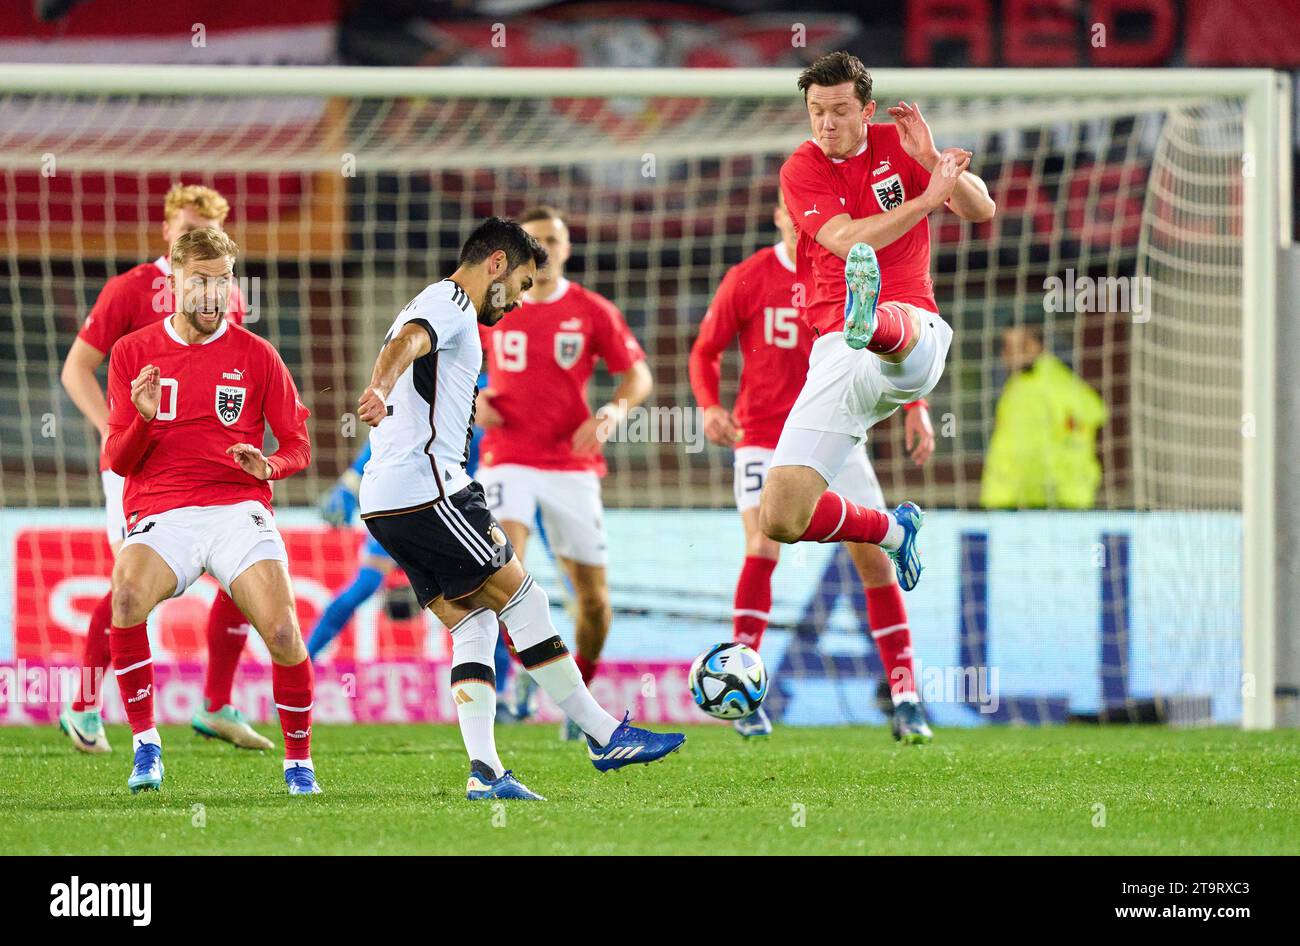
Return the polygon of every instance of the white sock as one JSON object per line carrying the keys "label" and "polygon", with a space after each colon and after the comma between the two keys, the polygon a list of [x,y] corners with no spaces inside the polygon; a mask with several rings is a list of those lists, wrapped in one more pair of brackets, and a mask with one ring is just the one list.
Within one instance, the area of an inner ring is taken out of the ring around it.
{"label": "white sock", "polygon": [[133,735],[132,744],[133,752],[139,749],[141,745],[148,744],[156,745],[161,747],[161,742],[160,735],[156,727],[154,727]]}
{"label": "white sock", "polygon": [[453,698],[457,705],[457,715],[463,741],[471,762],[483,763],[492,769],[494,778],[499,777],[505,771],[495,744],[494,730],[496,707],[495,685],[479,680],[462,680],[452,684]]}
{"label": "white sock", "polygon": [[578,678],[578,687],[568,696],[561,700],[556,701],[560,708],[588,735],[600,746],[605,746],[620,723],[599,705],[581,680],[581,673],[570,656],[566,660]]}
{"label": "white sock", "polygon": [[498,755],[494,733],[496,706],[495,673],[493,667],[493,656],[499,627],[496,614],[485,608],[479,608],[467,615],[451,629],[452,647],[451,689],[463,741],[471,763],[478,762],[492,769],[494,779],[504,773],[504,766]]}
{"label": "white sock", "polygon": [[601,746],[606,745],[620,722],[605,711],[593,698],[582,680],[580,671],[551,622],[548,594],[527,575],[524,581],[500,613],[502,619],[508,626],[521,662],[531,677],[578,726]]}
{"label": "white sock", "polygon": [[299,766],[312,770],[314,773],[314,767],[310,758],[298,760],[291,760],[287,759],[283,760],[283,768],[286,772],[291,768]]}
{"label": "white sock", "polygon": [[886,512],[890,524],[884,537],[880,542],[880,546],[886,549],[893,550],[897,550],[901,545],[905,534],[903,529],[893,512]]}
{"label": "white sock", "polygon": [[897,707],[900,703],[907,702],[919,702],[918,694],[914,691],[900,691],[891,695],[893,705]]}

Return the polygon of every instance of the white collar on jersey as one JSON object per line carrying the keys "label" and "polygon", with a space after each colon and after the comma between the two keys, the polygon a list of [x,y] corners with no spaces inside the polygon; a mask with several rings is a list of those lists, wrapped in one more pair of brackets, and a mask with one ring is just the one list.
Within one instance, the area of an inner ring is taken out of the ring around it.
{"label": "white collar on jersey", "polygon": [[790,272],[796,272],[796,266],[795,262],[791,260],[785,247],[784,241],[779,241],[774,247],[777,258],[783,267]]}
{"label": "white collar on jersey", "polygon": [[556,288],[547,298],[540,300],[532,300],[523,295],[519,301],[524,304],[547,304],[556,302],[569,290],[571,283],[567,278],[561,277],[557,282]]}
{"label": "white collar on jersey", "polygon": [[[852,157],[857,157],[866,151],[869,143],[869,124],[864,124],[864,134],[862,143],[859,149]],[[837,159],[831,158],[832,163],[839,164],[849,159]]]}
{"label": "white collar on jersey", "polygon": [[171,274],[171,268],[169,256],[163,255],[158,258],[154,261],[154,265],[166,276]]}
{"label": "white collar on jersey", "polygon": [[[175,329],[172,323],[172,317],[169,316],[163,320],[166,333],[177,343],[184,346],[189,347],[190,343],[181,338]],[[223,319],[219,327],[215,332],[200,343],[201,345],[205,345],[215,341],[224,335],[229,324],[227,319]]]}

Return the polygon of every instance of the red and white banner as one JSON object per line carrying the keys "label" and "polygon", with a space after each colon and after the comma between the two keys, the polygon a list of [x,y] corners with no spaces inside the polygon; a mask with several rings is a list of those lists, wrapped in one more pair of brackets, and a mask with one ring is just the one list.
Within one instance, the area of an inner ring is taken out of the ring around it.
{"label": "red and white banner", "polygon": [[[13,581],[10,590],[13,602],[12,646],[0,651],[31,662],[74,663],[80,659],[90,613],[109,588],[112,558],[102,529],[37,526],[17,528],[12,545]],[[336,592],[352,580],[357,568],[360,533],[323,527],[283,527],[300,625],[308,633]],[[444,657],[448,653],[444,634],[430,615],[420,614],[409,620],[394,621],[385,614],[378,595],[359,610],[337,642],[336,659],[383,660]],[[159,661],[204,659],[206,614],[217,587],[212,578],[204,577],[198,585],[182,596],[163,602],[149,618],[150,637]],[[259,641],[250,643],[249,656],[264,663],[269,660]],[[392,582],[404,580],[394,573]]]}
{"label": "red and white banner", "polygon": [[[449,690],[449,663],[445,660],[412,659],[359,663],[340,661],[317,668],[313,721],[317,723],[451,723],[458,719]],[[689,664],[683,661],[602,661],[600,673],[589,685],[594,697],[614,715],[629,710],[636,720],[646,723],[700,723],[708,720],[694,705],[687,682]],[[78,667],[19,660],[0,664],[0,725],[53,724],[72,691]],[[195,661],[155,663],[155,710],[158,723],[186,724],[203,702],[203,666]],[[254,722],[273,723],[276,718],[269,665],[247,663],[240,668],[231,699]],[[104,717],[108,723],[124,723],[126,719],[118,689],[110,679],[104,687]],[[535,720],[557,723],[563,716],[549,700],[542,698]]]}
{"label": "red and white banner", "polygon": [[[0,661],[0,724],[52,723],[72,693],[90,612],[109,587],[112,558],[102,529],[23,525],[15,530],[12,543],[12,638],[0,650],[12,658]],[[382,592],[359,608],[316,673],[315,720],[322,723],[455,722],[456,714],[448,692],[449,642],[446,630],[426,611],[408,620],[392,620],[381,605]],[[149,630],[156,668],[156,711],[160,723],[186,723],[202,701],[206,616],[217,585],[206,577],[183,596],[163,602],[149,617]],[[694,706],[687,682],[688,662],[677,660],[605,660],[590,689],[611,712],[629,711],[645,722],[700,722],[706,718]],[[351,581],[357,570],[360,533],[323,527],[282,527],[300,624],[307,634],[337,591]],[[252,634],[234,688],[233,703],[255,721],[274,722],[269,656],[256,634]],[[110,678],[104,687],[106,720],[125,722],[118,690]],[[558,722],[560,712],[544,699],[537,719]],[[404,576],[394,571],[388,583],[405,582]]]}

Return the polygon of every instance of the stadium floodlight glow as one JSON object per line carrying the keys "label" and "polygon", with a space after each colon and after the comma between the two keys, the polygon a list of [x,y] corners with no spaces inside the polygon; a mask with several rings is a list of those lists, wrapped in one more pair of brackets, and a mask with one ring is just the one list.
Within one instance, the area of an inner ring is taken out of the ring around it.
{"label": "stadium floodlight glow", "polygon": [[[770,239],[771,180],[781,159],[808,134],[792,70],[251,67],[0,64],[0,168],[7,221],[0,231],[13,292],[19,371],[0,376],[0,394],[19,416],[3,442],[0,502],[17,507],[86,504],[97,487],[83,469],[94,448],[33,437],[57,387],[55,310],[69,298],[94,297],[80,260],[96,254],[119,266],[141,261],[157,224],[142,207],[122,224],[112,208],[138,202],[151,175],[228,173],[240,189],[260,173],[276,185],[231,194],[240,235],[267,269],[268,295],[291,288],[300,308],[280,307],[280,319],[300,319],[290,338],[332,330],[301,362],[317,398],[354,389],[361,350],[430,270],[443,268],[451,234],[485,211],[507,212],[542,196],[572,203],[610,245],[591,248],[576,275],[631,308],[645,344],[684,359],[694,324],[727,266]],[[1028,201],[991,227],[949,223],[956,270],[942,275],[938,296],[971,346],[953,354],[946,382],[961,429],[987,433],[996,392],[990,367],[998,325],[1035,307],[1025,294],[1045,273],[1092,267],[1119,273],[1136,257],[1138,272],[1167,280],[1147,339],[1103,341],[1131,359],[1129,389],[1154,400],[1135,404],[1123,454],[1132,459],[1134,483],[1113,508],[1240,510],[1240,721],[1248,729],[1274,725],[1277,252],[1290,228],[1289,88],[1268,70],[925,70],[883,69],[873,73],[877,100],[921,100],[938,138],[971,141],[979,162],[996,141]],[[642,463],[609,479],[611,505],[725,505],[729,476],[717,459],[668,467],[665,453],[617,445]],[[952,483],[927,479],[921,499],[968,509],[976,503],[961,470],[978,462],[978,446],[956,438]],[[299,503],[350,459],[352,444],[342,439],[321,451],[329,470],[285,485]],[[1141,238],[1093,222],[1129,199],[1140,208]],[[434,195],[388,179],[416,173],[451,175],[457,189]],[[1213,264],[1232,267],[1233,300],[1215,299],[1214,286],[1196,282]],[[1209,406],[1191,405],[1186,371],[1202,372]],[[285,180],[301,190],[303,213],[291,213],[276,189]],[[39,171],[48,159],[75,182],[66,193]],[[320,417],[345,413],[344,397],[309,404]],[[99,223],[81,219],[79,200],[108,207]],[[662,395],[689,404],[682,370]],[[902,477],[902,462],[882,469],[887,493]],[[86,199],[81,183],[103,178],[109,189]],[[1060,194],[1052,206],[1035,206],[1038,192]],[[1070,336],[1081,354],[1085,348],[1082,322]],[[359,180],[344,188],[350,156]],[[1214,428],[1204,441],[1178,432]],[[50,269],[51,259],[66,261],[68,276]]]}

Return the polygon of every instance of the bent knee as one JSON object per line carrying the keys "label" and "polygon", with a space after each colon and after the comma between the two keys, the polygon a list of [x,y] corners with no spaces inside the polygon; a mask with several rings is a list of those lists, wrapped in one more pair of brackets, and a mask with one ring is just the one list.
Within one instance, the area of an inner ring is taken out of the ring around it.
{"label": "bent knee", "polygon": [[302,643],[302,636],[296,616],[292,614],[287,614],[270,623],[266,629],[258,629],[273,659],[278,657],[287,659],[292,658]]}
{"label": "bent knee", "polygon": [[787,544],[799,541],[808,525],[807,518],[799,515],[797,510],[776,507],[776,504],[764,502],[760,509],[760,528],[766,538],[775,542]]}
{"label": "bent knee", "polygon": [[112,598],[111,603],[114,623],[123,624],[136,624],[142,614],[146,617],[153,603],[146,601],[146,595],[143,587],[139,582],[129,579],[117,579],[112,582]]}

